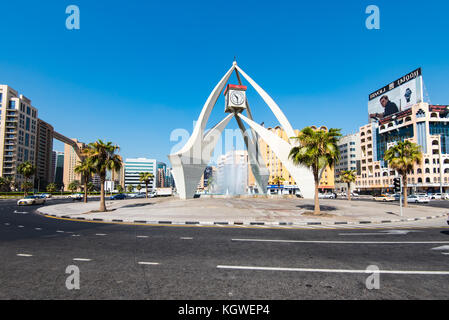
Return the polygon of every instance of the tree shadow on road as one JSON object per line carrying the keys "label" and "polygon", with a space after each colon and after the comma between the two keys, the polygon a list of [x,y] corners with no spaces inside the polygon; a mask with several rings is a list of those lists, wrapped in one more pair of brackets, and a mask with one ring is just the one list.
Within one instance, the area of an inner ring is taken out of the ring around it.
{"label": "tree shadow on road", "polygon": [[126,205],[120,208],[127,208],[142,207],[147,206],[154,205],[154,203],[141,203],[137,204],[132,204]]}
{"label": "tree shadow on road", "polygon": [[449,236],[449,231],[441,231],[441,233]]}
{"label": "tree shadow on road", "polygon": [[[333,206],[320,205],[320,210],[327,211],[333,211],[337,210],[337,208]],[[306,205],[300,205],[296,206],[296,207],[307,210],[314,210],[314,205],[304,204]]]}

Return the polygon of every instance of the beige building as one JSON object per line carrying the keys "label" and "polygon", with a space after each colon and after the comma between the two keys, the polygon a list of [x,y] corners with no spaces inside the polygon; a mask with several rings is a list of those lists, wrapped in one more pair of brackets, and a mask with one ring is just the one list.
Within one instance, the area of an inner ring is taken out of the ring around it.
{"label": "beige building", "polygon": [[432,105],[425,103],[419,103],[411,108],[373,123],[368,124],[360,128],[361,164],[361,171],[355,186],[360,190],[367,193],[375,193],[392,191],[393,179],[396,175],[395,171],[388,167],[384,160],[385,151],[399,141],[404,140],[409,140],[421,146],[423,154],[423,161],[408,175],[408,185],[414,192],[425,191],[439,192],[440,188],[445,192],[449,186],[449,107]]}
{"label": "beige building", "polygon": [[[77,154],[72,146],[65,144],[64,151],[64,161],[63,178],[64,190],[68,190],[68,186],[71,182],[76,180],[81,182],[81,176],[75,173],[74,169],[81,161],[80,157]],[[87,145],[75,139],[71,139],[79,146],[77,147],[81,150]]]}
{"label": "beige building", "polygon": [[[274,191],[277,187],[273,182],[274,178],[279,177],[284,178],[284,190],[288,190],[289,193],[294,193],[297,188],[296,183],[286,168],[263,140],[259,138],[260,152],[270,173],[269,180],[269,188]],[[334,168],[326,167],[321,178],[319,187],[321,191],[334,189]],[[290,138],[280,126],[276,126],[275,128],[267,128],[286,141]],[[316,130],[318,129],[329,130],[325,127],[318,128],[313,126],[311,127]],[[299,130],[295,130],[295,134],[299,134]],[[254,177],[252,182],[254,183]]]}
{"label": "beige building", "polygon": [[19,185],[23,181],[23,177],[17,173],[17,166],[23,162],[28,161],[35,165],[36,163],[36,148],[37,118],[38,114],[37,109],[31,105],[31,100],[22,95],[19,95],[17,91],[6,85],[0,85],[0,173],[2,177],[12,177],[15,182]]}

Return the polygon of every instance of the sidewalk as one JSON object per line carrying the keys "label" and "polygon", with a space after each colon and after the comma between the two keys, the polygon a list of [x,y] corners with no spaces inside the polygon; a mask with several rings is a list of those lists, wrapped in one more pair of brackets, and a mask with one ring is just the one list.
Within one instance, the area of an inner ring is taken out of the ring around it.
{"label": "sidewalk", "polygon": [[106,201],[107,208],[112,211],[104,213],[90,211],[99,209],[99,202],[81,203],[72,203],[46,206],[37,210],[42,214],[57,217],[93,221],[162,224],[240,225],[313,225],[320,224],[325,225],[386,223],[432,219],[447,216],[449,209],[437,208],[410,204],[408,208],[403,209],[403,218],[399,214],[399,203],[390,204],[360,201],[332,200],[320,200],[322,212],[332,216],[326,217],[314,217],[303,213],[313,211],[313,200],[294,199],[234,198],[181,200],[170,198],[158,198],[156,199],[139,199]]}

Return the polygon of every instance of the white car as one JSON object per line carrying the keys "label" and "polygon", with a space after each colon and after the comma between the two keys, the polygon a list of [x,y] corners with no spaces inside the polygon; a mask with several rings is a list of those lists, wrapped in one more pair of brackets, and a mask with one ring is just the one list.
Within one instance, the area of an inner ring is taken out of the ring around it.
{"label": "white car", "polygon": [[434,194],[429,194],[429,198],[433,200],[441,200],[442,198],[442,194],[440,193],[432,193]]}
{"label": "white car", "polygon": [[25,206],[39,204],[45,204],[45,198],[44,198],[40,196],[28,196],[24,198],[19,200],[18,199],[17,205],[20,206]]}
{"label": "white car", "polygon": [[79,200],[83,199],[84,195],[79,193],[75,194],[72,194],[67,197],[68,199]]}
{"label": "white car", "polygon": [[324,194],[320,193],[319,196],[320,199],[335,199],[335,195],[332,193],[326,193]]}
{"label": "white car", "polygon": [[429,197],[415,194],[416,195],[411,195],[407,197],[407,202],[412,203],[428,203],[430,201]]}
{"label": "white car", "polygon": [[435,193],[433,194],[429,194],[429,198],[431,199],[438,200],[448,200],[449,198],[449,194],[447,193]]}

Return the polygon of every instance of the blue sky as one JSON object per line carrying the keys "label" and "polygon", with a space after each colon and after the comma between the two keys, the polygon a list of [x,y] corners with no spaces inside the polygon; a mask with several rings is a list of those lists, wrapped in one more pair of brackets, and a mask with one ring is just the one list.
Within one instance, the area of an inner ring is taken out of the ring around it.
{"label": "blue sky", "polygon": [[[192,121],[197,118],[206,99],[217,82],[230,67],[235,55],[240,66],[274,98],[295,128],[314,125],[342,128],[343,133],[352,133],[367,122],[367,106],[368,94],[418,67],[422,67],[425,85],[432,104],[449,104],[448,76],[449,72],[449,18],[449,3],[445,1],[306,1],[146,1],[134,0],[122,1],[22,1],[3,2],[0,24],[3,35],[0,53],[0,83],[8,84],[32,100],[42,119],[54,125],[56,130],[68,136],[88,142],[101,138],[119,144],[124,157],[148,157],[168,161],[166,157],[175,143],[169,140],[170,134],[176,127],[192,131]],[[260,98],[249,92],[249,99],[256,121],[275,126],[276,121]],[[65,8],[72,4],[78,5],[81,12],[81,29],[68,31],[65,27]],[[365,9],[370,3],[380,7],[381,30],[367,30]],[[224,106],[220,99],[210,119],[211,125],[222,119]],[[62,144],[55,142],[55,149],[62,150]]]}

